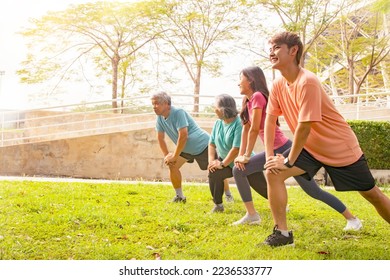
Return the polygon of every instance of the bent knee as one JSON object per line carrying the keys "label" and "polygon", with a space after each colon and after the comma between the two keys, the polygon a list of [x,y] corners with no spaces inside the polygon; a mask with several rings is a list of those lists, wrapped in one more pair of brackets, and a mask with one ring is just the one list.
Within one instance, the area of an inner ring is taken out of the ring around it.
{"label": "bent knee", "polygon": [[276,174],[269,172],[265,172],[265,177],[268,183],[284,183],[284,181],[289,177],[285,177],[283,173]]}
{"label": "bent knee", "polygon": [[234,177],[239,176],[243,177],[244,175],[244,174],[243,170],[238,169],[235,165],[232,169],[232,173]]}

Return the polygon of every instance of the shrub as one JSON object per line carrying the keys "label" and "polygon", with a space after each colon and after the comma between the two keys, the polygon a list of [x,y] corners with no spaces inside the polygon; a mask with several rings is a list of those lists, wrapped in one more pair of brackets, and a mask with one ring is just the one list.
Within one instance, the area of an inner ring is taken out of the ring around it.
{"label": "shrub", "polygon": [[389,139],[390,131],[390,122],[386,121],[371,121],[352,120],[347,121],[355,133],[359,141],[361,147],[363,151],[368,162],[369,167],[372,169],[390,169],[390,143]]}

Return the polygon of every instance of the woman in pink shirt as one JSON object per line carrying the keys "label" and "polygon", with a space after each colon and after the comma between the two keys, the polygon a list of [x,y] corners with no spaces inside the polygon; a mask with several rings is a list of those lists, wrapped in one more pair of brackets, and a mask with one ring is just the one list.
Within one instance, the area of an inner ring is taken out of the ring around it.
{"label": "woman in pink shirt", "polygon": [[[263,171],[265,162],[265,151],[250,157],[258,136],[264,143],[264,124],[269,93],[263,71],[258,67],[249,67],[242,70],[240,77],[240,93],[244,96],[242,110],[240,115],[243,125],[239,155],[235,160],[235,165],[233,172],[236,184],[247,211],[246,215],[239,220],[233,223],[234,225],[245,224],[259,224],[261,220],[259,215],[255,209],[252,198],[250,185],[248,180],[248,176],[256,172]],[[299,176],[295,177],[295,179],[301,187],[308,195],[325,203],[343,215],[347,220],[347,224],[344,230],[359,230],[362,226],[360,220],[352,214],[340,200],[331,194],[322,190],[313,179],[309,181]],[[277,126],[275,131],[274,150],[274,154],[280,154],[289,149],[292,143]],[[263,184],[252,185],[252,188],[266,199],[268,198],[266,181],[262,180]]]}

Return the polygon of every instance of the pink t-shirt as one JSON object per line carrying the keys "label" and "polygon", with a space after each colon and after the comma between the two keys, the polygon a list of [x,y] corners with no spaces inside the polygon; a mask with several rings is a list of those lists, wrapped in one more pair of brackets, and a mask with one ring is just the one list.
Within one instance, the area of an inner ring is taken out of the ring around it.
{"label": "pink t-shirt", "polygon": [[[260,125],[259,136],[264,144],[264,126],[266,114],[267,101],[263,94],[260,92],[255,92],[247,103],[248,113],[249,111],[249,118],[251,122],[252,120],[252,111],[255,107],[262,110],[262,117]],[[277,126],[275,134],[274,149],[277,149],[284,145],[288,140],[288,137],[285,136],[281,130]]]}
{"label": "pink t-shirt", "polygon": [[298,123],[303,122],[312,122],[310,133],[304,147],[311,155],[321,162],[328,165],[337,167],[346,166],[355,162],[360,158],[363,153],[354,132],[335,107],[332,101],[322,87],[320,82],[313,73],[305,69],[301,69],[294,84],[289,85],[283,76],[274,81],[267,108],[267,114],[278,116],[283,115],[291,131],[295,133]]}

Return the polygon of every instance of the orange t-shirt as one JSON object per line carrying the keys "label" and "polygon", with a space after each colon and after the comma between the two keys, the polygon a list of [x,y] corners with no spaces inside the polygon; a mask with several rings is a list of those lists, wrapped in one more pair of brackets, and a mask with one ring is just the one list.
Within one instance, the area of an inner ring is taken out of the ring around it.
{"label": "orange t-shirt", "polygon": [[360,147],[355,134],[349,125],[337,110],[331,100],[322,87],[320,82],[313,73],[305,69],[301,69],[296,80],[293,84],[289,85],[283,76],[274,81],[267,108],[267,114],[278,116],[283,115],[291,131],[294,133],[299,122],[312,122],[311,130],[304,147],[311,155],[324,164],[337,167],[346,166],[355,162],[360,158],[363,153]]}

